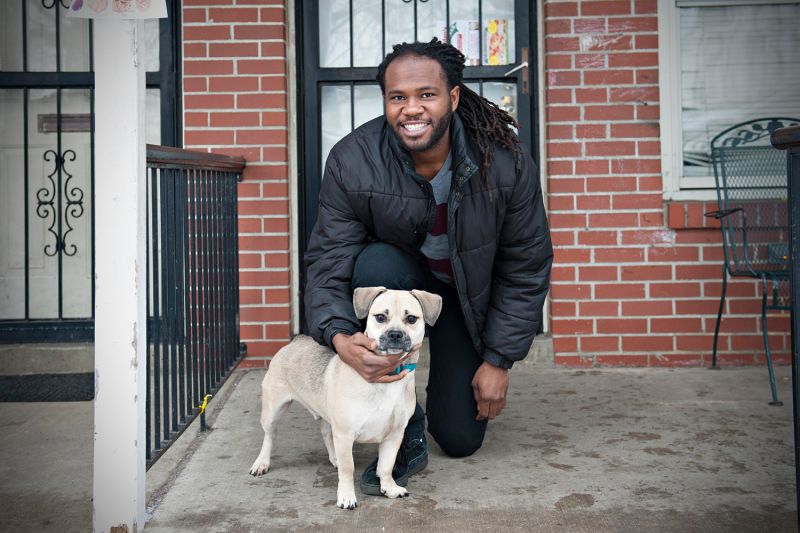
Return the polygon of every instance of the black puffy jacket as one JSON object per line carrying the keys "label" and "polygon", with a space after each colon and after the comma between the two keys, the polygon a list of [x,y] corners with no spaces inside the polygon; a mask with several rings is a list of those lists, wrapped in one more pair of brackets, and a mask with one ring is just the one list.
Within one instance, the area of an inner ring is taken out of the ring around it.
{"label": "black puffy jacket", "polygon": [[[452,126],[453,181],[448,203],[448,238],[456,287],[472,342],[487,363],[504,368],[525,357],[542,320],[542,310],[549,284],[552,248],[536,167],[527,152],[523,156],[521,172],[517,174],[512,154],[497,146],[489,174],[490,195],[479,174],[477,151],[470,144],[459,116],[454,112]],[[356,257],[368,242],[380,240],[417,255],[435,217],[435,204],[430,184],[415,172],[410,156],[399,144],[382,116],[354,130],[334,146],[327,159],[321,191],[318,216],[305,257],[307,277],[304,299],[309,333],[319,342],[329,344],[336,333],[354,334],[361,327],[353,309],[350,282]]]}

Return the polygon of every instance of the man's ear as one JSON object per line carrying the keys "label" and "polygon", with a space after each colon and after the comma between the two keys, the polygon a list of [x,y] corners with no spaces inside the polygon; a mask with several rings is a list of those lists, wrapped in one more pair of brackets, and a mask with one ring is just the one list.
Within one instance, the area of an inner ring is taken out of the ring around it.
{"label": "man's ear", "polygon": [[439,295],[419,290],[412,290],[411,293],[420,303],[423,311],[423,316],[425,323],[432,326],[438,318],[442,309],[442,299]]}
{"label": "man's ear", "polygon": [[361,319],[366,317],[375,298],[387,290],[385,287],[380,286],[378,287],[374,287],[356,288],[354,292],[353,301],[354,308],[357,318]]}
{"label": "man's ear", "polygon": [[451,106],[451,111],[454,112],[457,110],[460,98],[460,87],[461,86],[457,85],[450,90]]}

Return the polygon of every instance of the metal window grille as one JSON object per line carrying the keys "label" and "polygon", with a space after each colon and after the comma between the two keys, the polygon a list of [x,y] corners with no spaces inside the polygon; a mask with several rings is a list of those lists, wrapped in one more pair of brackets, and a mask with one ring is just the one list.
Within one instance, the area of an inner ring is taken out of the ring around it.
{"label": "metal window grille", "polygon": [[[6,0],[0,3],[0,15],[6,18],[5,33],[0,32],[0,105],[11,120],[3,125],[10,138],[0,152],[2,177],[14,192],[0,202],[0,209],[13,213],[6,221],[12,228],[7,235],[20,235],[5,251],[19,264],[0,274],[0,293],[8,295],[9,304],[0,317],[0,343],[53,342],[92,342],[94,333],[94,127],[93,21],[66,17],[71,0]],[[160,35],[152,52],[158,59],[155,69],[146,73],[148,93],[158,94],[160,103],[161,144],[174,144],[180,140],[180,92],[177,87],[180,76],[180,1],[167,0],[169,18],[154,22]]]}

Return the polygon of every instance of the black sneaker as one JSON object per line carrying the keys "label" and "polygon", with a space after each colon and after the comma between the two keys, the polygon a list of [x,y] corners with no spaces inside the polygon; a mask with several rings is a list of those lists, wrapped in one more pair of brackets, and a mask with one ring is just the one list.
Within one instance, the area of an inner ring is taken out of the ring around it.
{"label": "black sneaker", "polygon": [[[392,472],[392,477],[399,486],[405,487],[410,477],[426,468],[428,461],[428,456],[426,439],[424,434],[419,438],[404,440],[398,452]],[[378,496],[382,495],[379,479],[376,472],[378,459],[377,457],[362,473],[360,481],[360,489],[363,494]]]}

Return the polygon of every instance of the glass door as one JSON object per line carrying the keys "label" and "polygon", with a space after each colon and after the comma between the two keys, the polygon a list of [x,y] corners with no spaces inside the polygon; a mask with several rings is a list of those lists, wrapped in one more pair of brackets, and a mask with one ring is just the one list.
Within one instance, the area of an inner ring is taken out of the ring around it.
{"label": "glass door", "polygon": [[[0,2],[0,134],[0,342],[86,341],[93,339],[94,291],[94,169],[93,94],[94,90],[92,20],[66,17],[69,0],[7,0]],[[169,19],[146,21],[147,57],[147,142],[174,145],[180,138],[179,51],[174,40],[180,21],[177,0],[168,1]]]}
{"label": "glass door", "polygon": [[302,50],[300,66],[302,94],[300,117],[302,155],[299,196],[301,200],[300,227],[300,252],[304,252],[315,220],[323,167],[329,151],[336,142],[361,124],[383,113],[382,95],[376,81],[377,67],[395,43],[415,41],[428,41],[435,36],[456,46],[466,55],[465,83],[475,91],[509,112],[519,123],[519,135],[532,153],[536,154],[537,138],[533,127],[536,123],[532,96],[535,92],[533,38],[536,11],[531,2],[514,0],[319,0],[301,2],[298,11],[302,23],[297,41]]}

